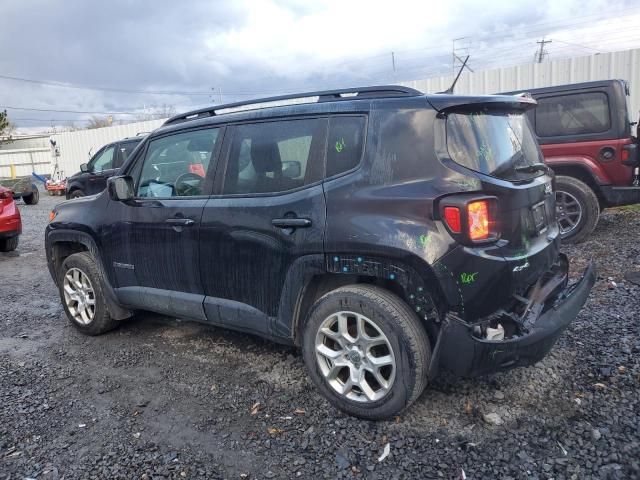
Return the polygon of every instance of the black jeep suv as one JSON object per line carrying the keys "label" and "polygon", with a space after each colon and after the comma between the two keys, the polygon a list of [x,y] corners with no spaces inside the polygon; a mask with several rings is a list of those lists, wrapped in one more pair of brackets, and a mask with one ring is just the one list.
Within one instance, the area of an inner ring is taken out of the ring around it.
{"label": "black jeep suv", "polygon": [[117,170],[124,164],[128,157],[138,145],[144,137],[138,136],[125,139],[105,145],[86,163],[80,166],[81,171],[73,175],[67,179],[66,199],[81,197],[88,195],[93,195],[101,192],[105,189],[108,178],[116,174]]}
{"label": "black jeep suv", "polygon": [[46,231],[47,261],[69,319],[82,333],[101,334],[140,309],[240,330],[301,347],[310,376],[319,389],[336,407],[363,418],[384,418],[399,413],[418,397],[429,380],[443,368],[466,377],[536,363],[547,353],[584,304],[597,275],[592,265],[574,285],[568,287],[568,261],[560,252],[551,177],[524,114],[536,101],[523,97],[428,95],[404,87],[384,86],[286,96],[209,108],[175,116],[147,137],[102,194],[57,205]]}

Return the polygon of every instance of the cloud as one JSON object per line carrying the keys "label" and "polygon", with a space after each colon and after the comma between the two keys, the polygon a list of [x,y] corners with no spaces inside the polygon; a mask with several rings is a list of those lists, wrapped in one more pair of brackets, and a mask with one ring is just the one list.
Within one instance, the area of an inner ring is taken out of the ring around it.
{"label": "cloud", "polygon": [[[485,1],[460,0],[456,2],[329,0],[313,2],[289,0],[188,1],[163,0],[88,2],[82,0],[50,1],[4,0],[0,22],[0,44],[6,46],[0,58],[0,72],[7,75],[121,89],[155,91],[208,92],[215,88],[215,96],[158,95],[73,89],[0,80],[0,105],[88,111],[139,111],[146,107],[168,103],[183,111],[216,101],[221,89],[224,102],[282,92],[409,80],[451,71],[452,38],[467,37],[474,67],[530,62],[536,47],[535,40],[550,34],[568,43],[552,45],[551,54],[590,54],[589,48],[568,45],[574,42],[609,51],[640,40],[640,35],[620,27],[610,31],[601,20],[603,11],[626,26],[633,4],[630,0],[605,1],[597,0],[541,1],[534,5],[524,1]],[[41,118],[46,126],[50,119],[87,119],[89,114],[11,111],[12,118]],[[396,61],[396,72],[392,67],[391,51]],[[38,125],[29,119],[23,125]],[[595,24],[606,27],[594,31]],[[590,30],[599,34],[589,38]]]}

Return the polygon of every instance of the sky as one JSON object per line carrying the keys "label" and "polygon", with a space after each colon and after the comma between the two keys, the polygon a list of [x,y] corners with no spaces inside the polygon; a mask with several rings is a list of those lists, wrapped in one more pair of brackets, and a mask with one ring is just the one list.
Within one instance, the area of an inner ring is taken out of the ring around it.
{"label": "sky", "polygon": [[460,55],[471,54],[469,65],[476,70],[533,62],[539,39],[548,38],[546,60],[640,47],[640,3],[632,0],[540,0],[536,2],[485,0],[420,1],[276,0],[138,0],[1,0],[0,13],[0,109],[7,109],[10,119],[24,132],[69,126],[84,127],[91,116],[111,116],[115,122],[134,120],[170,107],[178,112],[210,105],[291,92],[400,82],[451,74],[453,39]]}

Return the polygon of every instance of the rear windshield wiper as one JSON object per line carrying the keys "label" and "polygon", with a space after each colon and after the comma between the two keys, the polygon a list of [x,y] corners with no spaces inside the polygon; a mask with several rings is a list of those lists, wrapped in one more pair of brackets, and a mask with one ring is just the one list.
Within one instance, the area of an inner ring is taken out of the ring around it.
{"label": "rear windshield wiper", "polygon": [[531,173],[539,171],[543,172],[548,173],[550,169],[546,164],[542,163],[534,163],[534,164],[523,166],[519,166],[515,167],[515,171],[520,173]]}

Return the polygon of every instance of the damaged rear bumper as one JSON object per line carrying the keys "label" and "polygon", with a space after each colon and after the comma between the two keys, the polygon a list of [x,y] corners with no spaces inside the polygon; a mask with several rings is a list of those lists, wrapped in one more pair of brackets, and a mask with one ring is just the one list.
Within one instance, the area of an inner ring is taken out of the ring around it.
{"label": "damaged rear bumper", "polygon": [[[594,265],[590,264],[579,281],[571,286],[563,288],[559,293],[555,290],[545,298],[535,300],[543,312],[531,320],[530,310],[522,331],[512,337],[501,340],[490,340],[477,336],[478,324],[470,324],[453,315],[448,315],[442,328],[435,348],[432,369],[430,373],[433,377],[439,368],[448,370],[459,376],[471,377],[522,366],[529,366],[541,360],[551,349],[567,326],[573,321],[584,304],[596,279],[596,270]],[[568,274],[567,262],[563,262],[560,268],[548,282],[565,285]]]}

